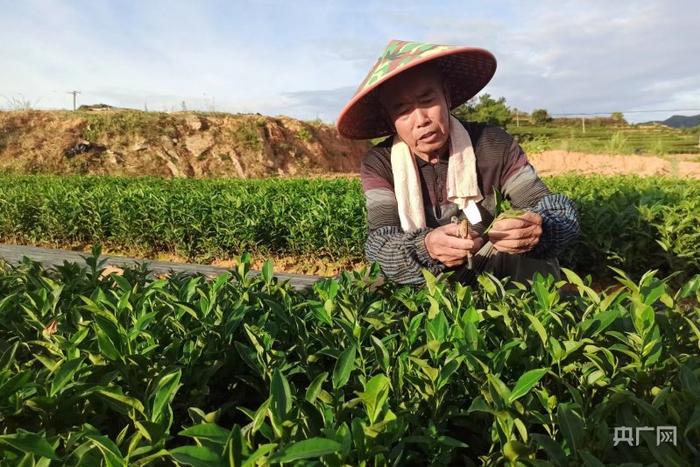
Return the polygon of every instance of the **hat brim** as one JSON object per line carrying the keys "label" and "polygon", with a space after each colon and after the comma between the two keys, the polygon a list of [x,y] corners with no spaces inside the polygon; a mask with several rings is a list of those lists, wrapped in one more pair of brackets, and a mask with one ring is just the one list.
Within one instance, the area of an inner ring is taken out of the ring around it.
{"label": "hat brim", "polygon": [[433,62],[438,66],[444,77],[451,96],[451,110],[466,102],[484,88],[494,75],[496,68],[496,59],[489,51],[480,48],[460,47],[443,51],[414,61],[392,71],[365,89],[355,94],[342,110],[337,120],[336,127],[341,135],[350,139],[370,139],[389,135],[395,133],[393,125],[386,121],[376,92],[381,85],[407,70],[428,62]]}

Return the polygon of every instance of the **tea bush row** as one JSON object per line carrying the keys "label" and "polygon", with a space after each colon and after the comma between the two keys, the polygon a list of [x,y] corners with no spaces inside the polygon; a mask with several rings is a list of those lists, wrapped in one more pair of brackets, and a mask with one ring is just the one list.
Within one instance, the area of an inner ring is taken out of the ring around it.
{"label": "tea bush row", "polygon": [[[362,260],[367,231],[365,202],[359,181],[351,179],[175,180],[144,178],[62,177],[41,176],[23,177],[2,176],[0,180],[0,241],[65,246],[100,243],[113,250],[177,253],[190,259],[231,258],[249,251],[264,254],[308,256]],[[692,180],[627,177],[567,177],[546,178],[552,190],[570,196],[579,207],[582,230],[580,241],[563,254],[563,264],[582,273],[609,275],[608,265],[620,267],[636,277],[651,269],[660,269],[664,274],[679,270],[686,278],[700,272],[700,182]]]}
{"label": "tea bush row", "polygon": [[[698,355],[700,331],[700,276],[675,289],[650,272],[635,283],[618,270],[619,287],[597,294],[584,279],[566,270],[568,284],[539,276],[530,286],[502,282],[488,275],[480,276],[478,291],[426,274],[426,286],[420,289],[387,283],[377,286],[377,266],[316,283],[311,291],[300,292],[274,278],[270,262],[257,277],[250,274],[247,255],[228,273],[208,282],[199,276],[174,275],[168,279],[150,280],[143,266],[125,270],[123,275],[104,274],[95,252],[85,266],[67,263],[50,271],[31,261],[0,271],[0,464],[5,465],[232,465],[504,465],[559,466],[635,462],[682,466],[700,454],[700,359]],[[654,432],[644,432],[638,447],[613,442],[615,427],[675,426],[678,440],[657,444]]]}

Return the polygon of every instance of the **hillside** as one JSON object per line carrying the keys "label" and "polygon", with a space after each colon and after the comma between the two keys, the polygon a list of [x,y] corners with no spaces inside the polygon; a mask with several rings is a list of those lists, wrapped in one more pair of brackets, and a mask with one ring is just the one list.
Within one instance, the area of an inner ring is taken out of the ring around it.
{"label": "hillside", "polygon": [[674,115],[662,121],[657,120],[645,122],[639,125],[646,125],[659,124],[664,125],[671,128],[681,129],[688,128],[692,128],[700,126],[700,114],[696,115],[690,116]]}
{"label": "hillside", "polygon": [[364,142],[351,141],[340,137],[333,127],[320,123],[309,123],[285,117],[274,118],[261,115],[189,112],[160,113],[131,110],[108,109],[79,111],[0,111],[0,170],[4,172],[29,173],[122,175],[148,175],[170,177],[252,177],[323,174],[331,172],[356,172],[368,145]]}
{"label": "hillside", "polygon": [[662,122],[663,124],[673,128],[688,128],[695,127],[700,125],[700,113],[699,115],[687,116],[675,115],[667,119]]}

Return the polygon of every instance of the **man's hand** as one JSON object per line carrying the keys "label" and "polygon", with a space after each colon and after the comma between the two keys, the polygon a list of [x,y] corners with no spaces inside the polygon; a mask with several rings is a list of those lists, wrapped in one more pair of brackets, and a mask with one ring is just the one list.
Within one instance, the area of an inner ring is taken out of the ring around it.
{"label": "man's hand", "polygon": [[458,266],[464,264],[467,259],[467,255],[477,253],[484,243],[484,240],[472,231],[468,238],[463,239],[458,237],[458,231],[459,225],[451,223],[439,227],[430,231],[425,237],[425,244],[429,254],[432,258],[438,260],[449,267]]}
{"label": "man's hand", "polygon": [[495,222],[488,233],[488,237],[497,251],[514,254],[524,253],[534,248],[539,242],[542,232],[542,218],[539,214],[529,211],[524,214],[516,218],[509,218],[500,220]]}

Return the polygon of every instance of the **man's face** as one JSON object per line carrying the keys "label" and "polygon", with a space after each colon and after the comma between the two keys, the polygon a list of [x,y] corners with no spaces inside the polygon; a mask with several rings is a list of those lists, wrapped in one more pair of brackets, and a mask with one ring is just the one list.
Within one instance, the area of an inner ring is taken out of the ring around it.
{"label": "man's face", "polygon": [[417,68],[405,72],[385,84],[380,90],[380,100],[393,124],[399,137],[406,143],[414,154],[436,157],[445,149],[449,136],[449,106],[445,94],[442,80],[438,72],[433,69]]}

